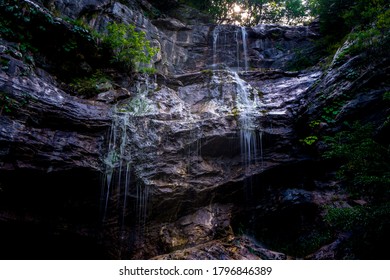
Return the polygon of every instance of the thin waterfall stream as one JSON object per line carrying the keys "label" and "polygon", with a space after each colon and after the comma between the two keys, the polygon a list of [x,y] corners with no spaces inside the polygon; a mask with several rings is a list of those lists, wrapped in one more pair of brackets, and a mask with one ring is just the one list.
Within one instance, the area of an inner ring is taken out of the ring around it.
{"label": "thin waterfall stream", "polygon": [[[146,229],[152,190],[150,184],[145,183],[137,169],[140,160],[144,161],[149,159],[141,158],[145,155],[142,151],[143,147],[155,149],[158,142],[148,142],[147,138],[152,135],[156,139],[167,139],[170,128],[163,134],[154,134],[149,129],[148,124],[161,121],[152,119],[152,115],[160,110],[159,105],[149,99],[148,95],[153,96],[157,90],[155,83],[149,77],[139,80],[134,87],[134,94],[130,101],[120,102],[113,108],[111,129],[108,139],[108,149],[104,159],[105,171],[102,188],[102,216],[103,224],[110,225],[114,224],[119,225],[121,240],[128,240],[129,234],[133,234],[133,240],[141,241]],[[212,33],[211,81],[209,85],[210,94],[209,109],[220,107],[224,110],[237,112],[236,119],[237,131],[236,138],[239,142],[243,178],[250,176],[252,166],[258,163],[258,158],[263,156],[262,135],[257,119],[260,114],[261,103],[259,99],[259,92],[239,76],[249,70],[247,35],[245,27],[231,26],[216,26]],[[182,142],[178,138],[176,144],[182,155],[184,164],[178,163],[177,168],[172,169],[182,176],[188,178],[186,186],[191,186],[192,182],[196,181],[197,168],[203,168],[207,165],[202,164],[202,157],[203,119],[187,110],[180,117],[180,128],[185,136]],[[252,187],[245,179],[245,188]],[[149,165],[159,164],[151,161]],[[231,84],[227,88],[224,84]]]}
{"label": "thin waterfall stream", "polygon": [[[213,63],[212,67],[213,69],[224,69],[233,79],[236,85],[236,107],[238,114],[240,134],[240,147],[243,167],[244,165],[246,174],[249,170],[251,163],[256,163],[259,156],[262,163],[263,150],[262,135],[255,118],[258,114],[260,105],[259,92],[240,77],[239,72],[249,70],[247,37],[248,35],[245,27],[230,26],[234,30],[220,28],[222,26],[216,26],[213,31]],[[220,75],[214,70],[212,78],[213,84],[223,83],[225,79],[221,79]],[[227,38],[235,40],[235,51],[232,47],[229,53],[228,41]],[[233,51],[237,60],[230,65],[226,65],[225,61],[229,61],[229,55],[233,57]],[[234,36],[230,35],[234,32]],[[222,99],[224,94],[222,91]]]}
{"label": "thin waterfall stream", "polygon": [[244,70],[246,71],[250,70],[248,68],[248,55],[247,38],[247,33],[246,28],[242,26],[241,28],[242,42],[243,49],[244,63]]}
{"label": "thin waterfall stream", "polygon": [[[146,218],[148,214],[149,188],[131,176],[135,173],[135,165],[132,153],[132,135],[139,125],[136,118],[149,110],[146,96],[150,90],[154,90],[147,77],[144,81],[138,82],[135,87],[136,95],[130,103],[118,105],[114,106],[112,113],[112,122],[108,142],[108,149],[104,158],[105,172],[103,178],[101,201],[102,222],[105,224],[118,223],[121,232],[125,233],[126,219],[133,211],[132,219],[135,220],[136,226],[135,230],[136,234],[136,239],[140,237],[145,228]],[[133,207],[129,207],[129,197],[134,203]]]}

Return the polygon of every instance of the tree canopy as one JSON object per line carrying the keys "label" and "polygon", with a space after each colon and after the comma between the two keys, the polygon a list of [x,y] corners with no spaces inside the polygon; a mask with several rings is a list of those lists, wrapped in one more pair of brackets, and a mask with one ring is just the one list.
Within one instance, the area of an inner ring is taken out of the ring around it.
{"label": "tree canopy", "polygon": [[294,24],[305,21],[310,17],[320,17],[323,30],[336,33],[343,34],[351,30],[351,27],[358,25],[367,25],[379,19],[383,22],[389,21],[389,7],[390,5],[388,0],[180,0],[180,2],[191,6],[207,13],[218,23],[249,25],[256,25],[262,23],[277,23]]}
{"label": "tree canopy", "polygon": [[217,23],[237,23],[243,25],[254,25],[262,23],[271,23],[280,22],[289,23],[302,21],[309,13],[308,5],[304,5],[303,0],[185,0],[181,1],[209,14],[215,19]]}

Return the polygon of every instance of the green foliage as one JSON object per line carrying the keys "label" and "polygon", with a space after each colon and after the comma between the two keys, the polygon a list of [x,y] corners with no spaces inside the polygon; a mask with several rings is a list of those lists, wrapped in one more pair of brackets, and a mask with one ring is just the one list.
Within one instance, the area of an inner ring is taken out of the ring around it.
{"label": "green foliage", "polygon": [[[33,63],[33,58],[32,54],[37,52],[37,48],[34,47],[31,42],[33,37],[30,31],[22,29],[20,26],[16,26],[12,21],[7,19],[3,17],[0,17],[0,36],[6,38],[12,41],[18,42],[17,49],[22,54],[22,58],[24,58],[25,62],[29,63]],[[19,15],[19,12],[16,13]]]}
{"label": "green foliage", "polygon": [[109,77],[102,72],[101,71],[97,71],[92,75],[88,77],[78,78],[74,79],[70,84],[70,86],[72,90],[75,94],[84,96],[85,97],[91,97],[101,92],[106,91],[110,89],[112,89],[112,83]]}
{"label": "green foliage", "polygon": [[78,45],[76,41],[70,40],[69,41],[65,43],[62,47],[65,52],[71,52],[77,49],[78,47]]}
{"label": "green foliage", "polygon": [[239,109],[237,107],[233,107],[231,113],[233,116],[233,117],[238,118],[240,114]]}
{"label": "green foliage", "polygon": [[346,231],[350,231],[359,228],[365,228],[371,226],[375,226],[375,230],[381,230],[381,226],[389,222],[390,212],[390,204],[388,202],[373,206],[357,206],[353,207],[341,208],[327,207],[326,210],[327,211],[324,219],[328,224],[336,229]]}
{"label": "green foliage", "polygon": [[328,46],[341,40],[352,30],[355,30],[349,38],[353,43],[348,51],[351,54],[355,54],[364,50],[370,50],[374,51],[385,48],[389,41],[390,15],[389,9],[390,5],[387,0],[310,0],[309,3],[313,16],[319,15],[320,19],[322,32],[328,37]]}
{"label": "green foliage", "polygon": [[146,41],[145,32],[137,32],[134,25],[111,23],[107,27],[107,34],[103,38],[103,42],[111,48],[113,52],[113,62],[120,63],[124,65],[128,69],[132,69],[138,71],[144,71],[148,68],[147,65],[150,64],[153,57],[158,52],[158,48],[151,47],[149,41]]}
{"label": "green foliage", "polygon": [[336,100],[334,100],[329,104],[322,108],[323,111],[322,112],[321,119],[327,123],[334,123],[337,115],[339,114],[342,107],[345,103],[344,99],[348,97],[347,96],[343,96]]}
{"label": "green foliage", "polygon": [[7,95],[6,93],[2,92],[0,92],[0,115],[2,115],[4,111],[6,113],[11,113],[14,108],[15,108],[16,104],[15,100],[14,100]]}
{"label": "green foliage", "polygon": [[[298,236],[291,238],[291,236],[282,238],[277,238],[273,232],[266,232],[258,238],[264,240],[271,249],[276,251],[283,252],[293,257],[302,258],[314,252],[323,246],[330,243],[334,240],[334,235],[332,231],[328,228],[322,228],[317,226],[317,227],[303,229]],[[284,229],[287,231],[289,229]]]}
{"label": "green foliage", "polygon": [[[8,37],[23,36],[22,31],[30,32],[26,27],[32,23],[34,28],[45,30],[45,24],[54,24],[54,19],[50,14],[42,13],[37,6],[26,1],[10,0],[4,0],[0,2],[0,11],[2,12],[2,16],[1,21],[5,20],[12,24],[8,33]],[[15,19],[19,24],[15,25]],[[35,24],[39,22],[36,26]]]}
{"label": "green foliage", "polygon": [[328,230],[315,229],[309,233],[298,238],[294,243],[287,245],[285,251],[289,254],[302,257],[314,252],[324,245],[327,244],[333,240],[333,234]]}
{"label": "green foliage", "polygon": [[244,2],[244,9],[249,11],[250,16],[244,23],[248,25],[253,25],[261,23],[266,23],[281,22],[291,24],[303,21],[308,12],[307,6],[300,0],[248,0]]}
{"label": "green foliage", "polygon": [[228,11],[232,11],[235,3],[238,1],[234,0],[182,0],[181,2],[197,9],[210,15],[215,21],[220,23],[225,21],[226,22],[230,22],[234,21],[233,19],[234,15],[230,16]]}
{"label": "green foliage", "polygon": [[295,49],[294,52],[295,54],[292,60],[288,62],[288,66],[287,66],[290,71],[298,71],[306,69],[315,65],[318,63],[322,55],[323,51],[318,48],[314,47],[316,48],[304,49]]}
{"label": "green foliage", "polygon": [[310,146],[317,142],[318,141],[318,137],[313,135],[311,135],[304,138],[305,139],[300,139],[300,143],[301,142],[305,144]]}
{"label": "green foliage", "polygon": [[318,127],[321,123],[321,121],[319,120],[314,120],[310,122],[309,125],[310,128],[314,128]]}
{"label": "green foliage", "polygon": [[26,105],[29,101],[29,96],[25,93],[23,93],[23,99],[22,99],[18,101],[11,97],[6,93],[4,92],[0,92],[0,116],[4,113],[9,114],[21,108]]}
{"label": "green foliage", "polygon": [[[367,29],[359,30],[358,29],[349,35],[349,39],[352,43],[345,52],[350,55],[354,55],[359,53],[365,51],[371,54],[379,55],[383,50],[387,49],[387,45],[390,41],[390,35],[387,33],[383,33],[375,27]],[[390,29],[390,24],[389,27]]]}
{"label": "green foliage", "polygon": [[345,77],[348,80],[354,80],[359,77],[359,73],[354,69],[350,68],[346,70]]}
{"label": "green foliage", "polygon": [[336,229],[347,231],[351,230],[357,226],[366,224],[368,219],[366,211],[364,207],[361,206],[341,208],[328,207],[324,220],[333,227],[338,228]]}
{"label": "green foliage", "polygon": [[334,231],[346,231],[352,233],[351,238],[343,246],[349,253],[349,258],[366,259],[376,259],[383,258],[386,253],[384,245],[388,240],[390,225],[390,203],[387,202],[375,205],[359,206],[344,208],[327,207],[324,221],[327,222]]}
{"label": "green foliage", "polygon": [[[58,21],[53,18],[53,16],[31,3],[26,1],[17,1],[10,0],[0,2],[0,11],[3,15],[0,18],[0,35],[10,41],[18,43],[18,50],[22,53],[24,61],[30,64],[34,64],[34,55],[39,52],[45,53],[52,52],[58,58],[62,58],[64,53],[69,53],[70,56],[75,54],[73,52],[79,48],[78,41],[81,38],[91,41],[95,38],[91,35],[90,31],[75,25],[71,33],[66,36],[56,33],[56,30],[64,31]],[[51,40],[46,40],[48,38]]]}
{"label": "green foliage", "polygon": [[7,59],[3,59],[1,56],[0,58],[0,62],[1,70],[4,70],[5,71],[9,69],[9,65],[10,61]]}
{"label": "green foliage", "polygon": [[[387,55],[388,44],[390,43],[390,5],[388,1],[384,0],[312,0],[308,2],[313,16],[319,16],[323,38],[318,41],[318,49],[325,55],[332,57],[340,46],[348,39],[349,45],[335,57],[334,62],[336,66],[343,64],[349,57],[363,53],[368,54],[367,59],[371,56],[377,57],[381,55]],[[351,73],[345,77],[351,80],[356,79],[357,73]]]}
{"label": "green foliage", "polygon": [[304,5],[302,1],[298,0],[288,0],[290,1],[285,1],[285,7],[284,16],[286,19],[288,24],[289,23],[293,23],[297,21],[300,21],[306,16],[308,11],[307,6]]}
{"label": "green foliage", "polygon": [[82,20],[80,19],[73,19],[65,18],[64,20],[72,24],[72,31],[78,35],[85,38],[88,41],[93,42],[97,42],[101,39],[102,35],[94,29],[92,28]]}
{"label": "green foliage", "polygon": [[[308,6],[306,6],[302,0],[182,0],[181,2],[207,13],[218,23],[223,23],[227,24],[236,23],[243,25],[256,25],[260,23],[270,23],[281,22],[289,24],[303,21],[308,12]],[[239,11],[233,11],[237,5],[241,10]]]}
{"label": "green foliage", "polygon": [[155,74],[157,70],[153,67],[141,67],[137,70],[141,73],[148,74]]}
{"label": "green foliage", "polygon": [[372,136],[373,132],[373,128],[371,124],[363,125],[355,123],[350,130],[340,132],[331,138],[330,136],[323,138],[330,148],[323,154],[324,158],[333,159],[337,159],[341,161],[341,166],[338,172],[338,176],[346,182],[352,192],[358,194],[367,194],[371,195],[376,199],[383,199],[389,194],[390,178],[390,157],[389,150],[373,140]]}

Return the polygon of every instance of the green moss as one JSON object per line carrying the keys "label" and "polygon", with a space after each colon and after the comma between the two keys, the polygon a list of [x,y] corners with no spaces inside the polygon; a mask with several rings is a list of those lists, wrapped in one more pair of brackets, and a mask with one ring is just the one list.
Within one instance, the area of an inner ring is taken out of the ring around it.
{"label": "green moss", "polygon": [[145,97],[139,96],[134,98],[129,102],[130,103],[124,104],[119,108],[119,112],[128,113],[133,114],[131,115],[138,116],[143,115],[149,112],[151,108],[150,107]]}
{"label": "green moss", "polygon": [[203,69],[205,70],[201,70],[201,73],[209,76],[212,76],[213,72],[212,70],[208,69]]}
{"label": "green moss", "polygon": [[101,92],[109,90],[113,88],[112,82],[109,76],[100,71],[96,71],[93,75],[87,77],[79,78],[74,79],[70,84],[72,91],[77,95],[82,95],[85,97],[91,97]]}
{"label": "green moss", "polygon": [[309,125],[310,128],[314,128],[319,126],[321,122],[320,120],[314,120],[310,122]]}
{"label": "green moss", "polygon": [[318,137],[314,135],[311,135],[304,138],[305,139],[300,139],[300,143],[301,142],[305,144],[310,146],[317,142],[318,141]]}
{"label": "green moss", "polygon": [[238,117],[240,112],[239,111],[237,107],[233,107],[231,113],[236,119]]}
{"label": "green moss", "polygon": [[261,113],[264,115],[269,113],[269,110],[265,109],[261,109],[260,112]]}

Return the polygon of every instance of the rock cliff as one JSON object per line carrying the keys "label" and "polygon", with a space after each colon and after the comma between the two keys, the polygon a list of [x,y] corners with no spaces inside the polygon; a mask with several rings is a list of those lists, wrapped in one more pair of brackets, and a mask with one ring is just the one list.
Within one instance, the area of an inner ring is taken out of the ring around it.
{"label": "rock cliff", "polygon": [[[363,64],[357,56],[333,63],[325,70],[314,68],[302,71],[291,71],[293,61],[303,55],[310,55],[319,34],[315,25],[294,27],[263,25],[245,28],[236,26],[211,24],[207,17],[174,1],[172,9],[159,14],[156,7],[145,1],[20,1],[25,12],[22,17],[13,14],[14,1],[0,7],[10,21],[19,21],[28,14],[38,27],[31,29],[31,36],[40,40],[30,40],[27,50],[12,36],[0,38],[0,53],[2,64],[0,75],[1,112],[0,117],[0,225],[2,234],[10,240],[0,257],[7,258],[75,258],[238,259],[286,259],[288,254],[271,251],[277,243],[292,247],[306,239],[312,242],[303,254],[313,253],[324,244],[349,239],[332,236],[319,240],[319,229],[326,227],[322,218],[324,205],[346,202],[345,194],[337,192],[337,183],[331,175],[334,170],[317,156],[316,151],[321,149],[321,142],[315,148],[303,145],[302,140],[311,132],[307,124],[322,117],[321,109],[336,102],[345,92],[356,92],[339,108],[335,126],[322,125],[321,131],[336,130],[344,120],[353,119],[364,112],[364,120],[374,120],[378,125],[378,137],[386,141],[387,126],[382,126],[387,116],[388,106],[381,102],[382,94],[388,90],[388,59]],[[152,75],[132,75],[105,63],[107,56],[88,35],[65,17],[83,20],[90,28],[102,32],[109,21],[135,24],[160,51],[152,61],[158,72]],[[71,85],[78,78],[89,74],[96,70],[103,71],[108,80],[98,81],[94,96],[78,94]],[[61,31],[64,38],[58,38],[47,30]],[[79,46],[69,51],[67,38]],[[24,23],[22,31],[30,30],[29,24]],[[339,258],[344,252],[330,253]],[[321,251],[311,257],[321,258]],[[20,232],[31,231],[30,235]]]}

